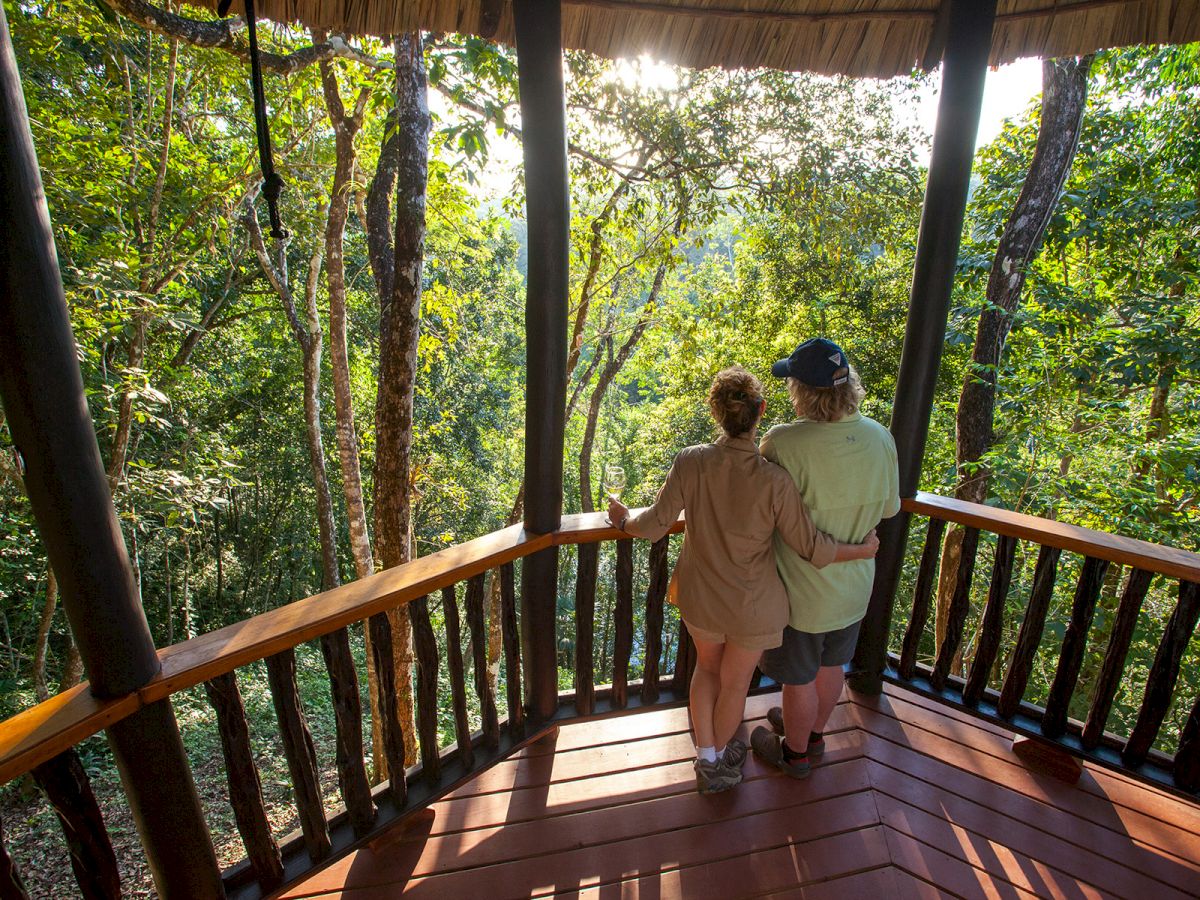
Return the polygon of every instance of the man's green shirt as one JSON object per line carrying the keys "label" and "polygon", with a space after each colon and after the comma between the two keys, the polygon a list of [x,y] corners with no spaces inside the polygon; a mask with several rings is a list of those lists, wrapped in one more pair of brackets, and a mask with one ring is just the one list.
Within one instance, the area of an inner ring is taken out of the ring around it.
{"label": "man's green shirt", "polygon": [[[878,423],[857,413],[835,422],[799,421],[771,428],[760,444],[762,456],[786,469],[799,490],[817,527],[840,541],[858,544],[881,520],[899,512],[897,456],[892,435]],[[821,633],[847,627],[865,616],[874,577],[874,560],[857,560],[816,569],[792,550],[776,533],[774,539],[777,567],[789,595],[791,628],[808,633]]]}

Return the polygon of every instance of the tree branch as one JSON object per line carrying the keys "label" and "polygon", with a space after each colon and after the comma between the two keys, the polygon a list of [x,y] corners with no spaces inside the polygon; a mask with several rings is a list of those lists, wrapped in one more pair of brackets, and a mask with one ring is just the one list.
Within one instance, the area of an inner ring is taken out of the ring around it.
{"label": "tree branch", "polygon": [[[220,49],[242,59],[249,59],[248,45],[237,36],[247,28],[244,20],[238,17],[216,20],[201,20],[184,17],[141,0],[102,0],[106,5],[123,17],[159,34],[181,40],[195,47]],[[260,61],[263,68],[282,74],[292,74],[322,60],[346,59],[377,69],[389,69],[394,66],[390,61],[374,57],[353,47],[341,35],[330,35],[324,40],[286,54],[260,52]]]}

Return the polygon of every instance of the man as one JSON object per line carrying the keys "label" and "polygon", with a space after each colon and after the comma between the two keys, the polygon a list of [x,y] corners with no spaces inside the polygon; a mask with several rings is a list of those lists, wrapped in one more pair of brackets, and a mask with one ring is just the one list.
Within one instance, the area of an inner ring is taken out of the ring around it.
{"label": "man", "polygon": [[[760,444],[761,455],[783,467],[793,478],[817,527],[840,541],[860,542],[881,520],[899,512],[897,456],[891,433],[857,411],[865,392],[841,348],[825,338],[815,338],[800,344],[790,356],[773,364],[772,375],[786,379],[797,421],[770,429]],[[841,695],[844,665],[852,658],[861,621],[866,612],[874,576],[873,558],[818,570],[775,536],[776,563],[789,597],[790,619],[780,647],[763,653],[761,671],[783,685],[783,705],[768,712],[771,729],[759,726],[750,737],[754,752],[792,777],[805,778],[810,772],[810,761],[824,753],[823,730]]]}

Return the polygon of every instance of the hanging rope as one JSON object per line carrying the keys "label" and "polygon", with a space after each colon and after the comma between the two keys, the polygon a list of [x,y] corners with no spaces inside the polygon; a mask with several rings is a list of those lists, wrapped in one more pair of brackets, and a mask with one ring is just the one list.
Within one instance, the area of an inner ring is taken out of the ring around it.
{"label": "hanging rope", "polygon": [[[284,181],[274,168],[268,120],[257,39],[256,17],[254,9],[254,0],[244,0],[248,36],[256,135],[263,181],[262,193],[267,200],[271,234],[277,240],[283,240],[289,235],[282,225],[278,205],[284,186]],[[219,16],[226,16],[233,0],[220,0],[217,10]]]}

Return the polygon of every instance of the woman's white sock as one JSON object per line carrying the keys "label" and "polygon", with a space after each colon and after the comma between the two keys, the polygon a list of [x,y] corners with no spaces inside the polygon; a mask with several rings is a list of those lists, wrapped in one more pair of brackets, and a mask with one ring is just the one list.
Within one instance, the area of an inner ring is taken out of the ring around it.
{"label": "woman's white sock", "polygon": [[712,746],[702,747],[697,745],[696,750],[698,759],[705,762],[712,763],[716,763],[718,758],[715,748]]}

